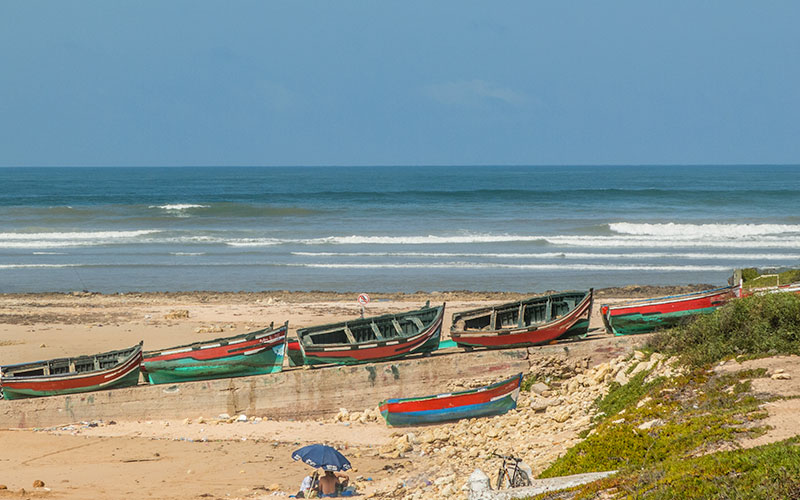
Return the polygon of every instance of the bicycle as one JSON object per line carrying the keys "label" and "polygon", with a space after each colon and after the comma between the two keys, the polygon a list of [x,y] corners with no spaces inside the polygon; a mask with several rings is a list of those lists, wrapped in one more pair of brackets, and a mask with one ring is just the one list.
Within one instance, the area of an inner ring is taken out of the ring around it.
{"label": "bicycle", "polygon": [[532,483],[531,477],[526,470],[520,467],[520,463],[522,463],[522,459],[511,456],[501,455],[493,452],[494,457],[495,456],[504,460],[498,471],[496,483],[496,489],[515,487],[530,486]]}

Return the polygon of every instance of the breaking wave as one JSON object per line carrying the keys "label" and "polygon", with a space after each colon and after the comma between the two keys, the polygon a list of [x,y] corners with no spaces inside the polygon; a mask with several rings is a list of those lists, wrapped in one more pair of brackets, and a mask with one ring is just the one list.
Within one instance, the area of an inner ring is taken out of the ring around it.
{"label": "breaking wave", "polygon": [[790,234],[800,234],[800,225],[784,224],[691,224],[669,223],[635,223],[620,222],[609,224],[609,230],[620,234],[644,236],[694,238],[739,238],[769,235]]}

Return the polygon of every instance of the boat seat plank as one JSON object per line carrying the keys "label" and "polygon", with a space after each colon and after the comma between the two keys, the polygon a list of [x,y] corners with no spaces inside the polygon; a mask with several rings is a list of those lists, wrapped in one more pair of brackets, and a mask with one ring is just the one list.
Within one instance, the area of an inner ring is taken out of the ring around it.
{"label": "boat seat plank", "polygon": [[353,334],[350,329],[346,324],[344,327],[345,336],[346,334],[348,341],[352,344],[356,344],[357,342]]}
{"label": "boat seat plank", "polygon": [[399,323],[396,318],[392,318],[392,323],[396,332],[398,336],[402,336],[403,335],[403,331]]}
{"label": "boat seat plank", "polygon": [[384,337],[377,325],[373,322],[370,324],[373,332],[378,340],[382,340],[385,338]]}
{"label": "boat seat plank", "polygon": [[419,328],[421,329],[425,326],[424,325],[421,320],[417,317],[413,316],[406,318],[410,320]]}

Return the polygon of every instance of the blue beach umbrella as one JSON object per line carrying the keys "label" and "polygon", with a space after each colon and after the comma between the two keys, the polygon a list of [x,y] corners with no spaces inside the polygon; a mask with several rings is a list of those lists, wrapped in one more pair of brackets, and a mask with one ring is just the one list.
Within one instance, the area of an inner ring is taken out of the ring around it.
{"label": "blue beach umbrella", "polygon": [[320,468],[326,471],[346,471],[351,469],[351,465],[347,458],[342,455],[339,451],[329,446],[318,444],[314,444],[303,447],[291,453],[294,460],[299,460],[315,468]]}

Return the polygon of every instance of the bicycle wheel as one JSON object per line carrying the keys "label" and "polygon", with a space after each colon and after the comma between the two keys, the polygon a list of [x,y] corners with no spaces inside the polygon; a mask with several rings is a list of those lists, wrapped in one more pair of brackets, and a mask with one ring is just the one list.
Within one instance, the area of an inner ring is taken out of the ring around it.
{"label": "bicycle wheel", "polygon": [[496,489],[498,490],[503,488],[503,483],[504,477],[507,473],[506,474],[505,468],[501,468],[498,472],[496,483]]}
{"label": "bicycle wheel", "polygon": [[530,478],[527,473],[523,470],[519,469],[515,469],[513,477],[511,481],[511,486],[514,487],[530,486],[532,483]]}

